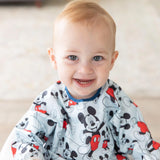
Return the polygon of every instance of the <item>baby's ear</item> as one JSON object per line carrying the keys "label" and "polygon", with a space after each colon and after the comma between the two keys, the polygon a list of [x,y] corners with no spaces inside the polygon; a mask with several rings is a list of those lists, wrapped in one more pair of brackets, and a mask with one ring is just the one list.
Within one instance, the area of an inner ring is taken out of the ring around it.
{"label": "baby's ear", "polygon": [[56,65],[56,61],[54,52],[53,48],[48,48],[48,53],[50,60],[52,64],[55,69],[57,68]]}
{"label": "baby's ear", "polygon": [[110,71],[112,69],[117,58],[119,54],[119,52],[118,51],[114,51],[113,55],[112,56],[111,66]]}
{"label": "baby's ear", "polygon": [[114,51],[114,57],[113,55],[114,62],[115,62],[119,54],[119,52],[118,51]]}

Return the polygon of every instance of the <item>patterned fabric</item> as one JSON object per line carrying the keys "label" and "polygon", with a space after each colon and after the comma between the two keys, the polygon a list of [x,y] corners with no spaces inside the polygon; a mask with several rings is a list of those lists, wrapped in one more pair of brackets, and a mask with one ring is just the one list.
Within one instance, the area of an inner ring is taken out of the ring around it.
{"label": "patterned fabric", "polygon": [[110,80],[108,80],[104,86],[98,90],[96,94],[89,99],[84,99],[78,100],[73,98],[69,93],[66,87],[59,81],[43,92],[36,98],[28,112],[23,117],[14,129],[15,139],[14,139],[11,147],[14,159],[19,160],[28,160],[33,158],[41,160],[120,160],[128,160],[127,155],[133,155],[135,160],[160,160],[160,144],[154,141],[152,138],[148,128],[143,119],[138,107],[122,90],[117,84]]}

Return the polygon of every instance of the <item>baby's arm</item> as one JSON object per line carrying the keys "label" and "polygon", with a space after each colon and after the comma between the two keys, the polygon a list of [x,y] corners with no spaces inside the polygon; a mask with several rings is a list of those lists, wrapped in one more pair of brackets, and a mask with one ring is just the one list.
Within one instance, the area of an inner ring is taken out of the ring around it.
{"label": "baby's arm", "polygon": [[112,88],[114,84],[114,93],[115,99],[118,104],[118,109],[117,111],[111,120],[111,122],[113,125],[113,131],[114,139],[115,139],[117,143],[116,144],[117,152],[120,153],[128,154],[132,154],[135,160],[160,160],[160,144],[152,139],[151,134],[145,122],[144,121],[141,113],[138,106],[124,93],[120,87],[113,83]]}
{"label": "baby's arm", "polygon": [[120,109],[118,114],[113,118],[113,122],[115,125],[116,131],[118,134],[118,142],[120,150],[120,152],[130,154],[132,154],[135,160],[145,160],[143,159],[150,160],[160,160],[160,144],[156,142],[152,139],[151,134],[145,122],[144,121],[141,113],[138,106],[126,95],[122,94],[123,93],[121,90],[121,100],[119,103]]}
{"label": "baby's arm", "polygon": [[52,104],[53,98],[53,97],[46,96],[46,93],[44,95],[44,93],[38,97],[34,102],[30,109],[23,117],[14,129],[12,133],[14,134],[14,138],[12,140],[11,149],[13,156],[15,160],[22,160],[20,159],[27,160],[34,159],[43,160],[48,159],[65,160],[47,148],[52,145],[51,143],[52,135],[54,135],[54,131],[57,125],[56,119],[55,118],[53,119],[52,113],[48,113],[55,109],[52,107],[56,105],[54,101]]}
{"label": "baby's arm", "polygon": [[[18,124],[14,130],[13,132],[15,136],[16,135],[12,141],[11,149],[12,151],[13,156],[15,160],[22,160],[20,159],[27,160],[37,159],[40,160],[45,160],[47,156],[47,158],[53,158],[57,160],[65,160],[56,154],[47,149],[47,147],[50,143],[49,141],[48,143],[51,134],[52,134],[56,126],[56,122],[53,121],[50,116],[37,112],[29,111],[22,119]],[[49,129],[48,123],[51,125]]]}
{"label": "baby's arm", "polygon": [[136,111],[137,117],[137,121],[133,127],[132,131],[129,137],[133,142],[133,155],[134,159],[139,159],[160,160],[160,143],[154,141],[148,128],[146,124],[143,120],[142,115],[137,107],[137,113]]}
{"label": "baby's arm", "polygon": [[56,122],[52,129],[48,129],[47,131],[47,123],[48,119],[52,120],[51,119],[49,116],[35,111],[29,111],[22,119],[14,129],[13,131],[14,135],[15,135],[13,140],[12,141],[11,149],[13,154],[13,156],[16,160],[21,159],[27,160],[29,159],[33,159],[33,157],[37,159],[43,160],[44,158],[43,154],[47,153],[47,151],[44,146],[47,142],[48,138],[48,136],[54,129],[56,125]]}

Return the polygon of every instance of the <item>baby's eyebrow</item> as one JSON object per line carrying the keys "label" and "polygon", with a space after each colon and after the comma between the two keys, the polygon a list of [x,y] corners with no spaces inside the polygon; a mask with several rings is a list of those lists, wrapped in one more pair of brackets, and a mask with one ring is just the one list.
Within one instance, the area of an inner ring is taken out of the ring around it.
{"label": "baby's eyebrow", "polygon": [[96,50],[98,51],[94,51],[94,53],[107,53],[108,55],[108,51],[104,50]]}
{"label": "baby's eyebrow", "polygon": [[65,52],[74,53],[79,53],[79,51],[74,49],[66,49]]}

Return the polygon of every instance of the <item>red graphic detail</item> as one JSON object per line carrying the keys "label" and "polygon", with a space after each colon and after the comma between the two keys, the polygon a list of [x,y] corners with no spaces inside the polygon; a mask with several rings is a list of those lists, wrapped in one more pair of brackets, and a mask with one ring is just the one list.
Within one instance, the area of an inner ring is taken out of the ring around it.
{"label": "red graphic detail", "polygon": [[94,135],[91,139],[90,143],[91,145],[91,150],[94,151],[97,149],[100,141],[100,135]]}
{"label": "red graphic detail", "polygon": [[66,129],[67,129],[67,121],[65,119],[63,122],[63,128]]}
{"label": "red graphic detail", "polygon": [[33,143],[33,147],[38,150],[39,148],[39,146],[37,146],[34,144]]}
{"label": "red graphic detail", "polygon": [[60,79],[58,82],[57,80],[57,84],[61,84],[61,83]]}
{"label": "red graphic detail", "polygon": [[134,101],[133,104],[136,106],[134,107],[138,107],[138,106]]}
{"label": "red graphic detail", "polygon": [[11,146],[11,148],[13,156],[16,154],[17,149]]}
{"label": "red graphic detail", "polygon": [[37,105],[36,107],[35,105],[35,110],[44,114],[48,113],[46,112],[48,111],[42,110],[40,109],[41,105]]}
{"label": "red graphic detail", "polygon": [[107,140],[104,140],[103,143],[102,148],[106,149],[108,147],[108,143]]}
{"label": "red graphic detail", "polygon": [[31,134],[31,130],[24,129],[24,131],[30,132]]}
{"label": "red graphic detail", "polygon": [[44,136],[44,140],[47,141],[48,139],[48,137]]}
{"label": "red graphic detail", "polygon": [[157,150],[160,148],[160,143],[156,142],[157,141],[152,141],[153,147],[156,151]]}
{"label": "red graphic detail", "polygon": [[125,160],[127,158],[121,155],[117,155],[116,158],[117,156],[117,160]]}
{"label": "red graphic detail", "polygon": [[133,151],[133,148],[128,148],[129,151]]}
{"label": "red graphic detail", "polygon": [[149,132],[149,130],[147,126],[144,122],[139,121],[138,123],[137,121],[137,124],[141,131],[141,133],[146,134],[144,133]]}
{"label": "red graphic detail", "polygon": [[78,104],[72,100],[69,100],[68,104],[69,102],[68,106],[69,104],[69,106]]}
{"label": "red graphic detail", "polygon": [[107,88],[109,89],[105,92],[108,94],[116,100],[116,98],[114,94],[114,90],[111,88]]}

